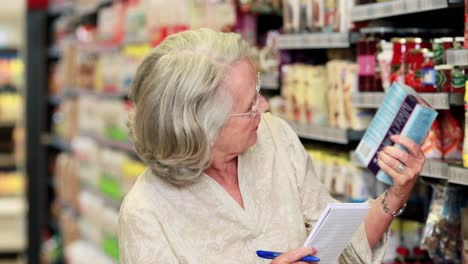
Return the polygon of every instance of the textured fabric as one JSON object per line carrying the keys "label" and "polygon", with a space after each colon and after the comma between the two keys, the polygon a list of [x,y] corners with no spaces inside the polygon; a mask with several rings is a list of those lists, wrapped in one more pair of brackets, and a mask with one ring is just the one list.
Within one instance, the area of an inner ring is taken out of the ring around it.
{"label": "textured fabric", "polygon": [[[194,184],[178,187],[154,175],[148,170],[139,178],[122,203],[119,219],[119,235],[121,263],[265,263],[271,262],[258,258],[255,252],[260,249],[283,252],[301,246],[304,242],[308,234],[305,223],[314,224],[327,204],[335,201],[328,193],[315,174],[311,160],[293,131],[283,120],[264,113],[258,132],[258,140],[256,145],[238,157],[238,169],[239,185],[244,203],[244,209],[215,181],[205,174]],[[380,263],[383,256],[382,246],[371,250],[362,224],[359,230],[340,258],[340,263]]]}

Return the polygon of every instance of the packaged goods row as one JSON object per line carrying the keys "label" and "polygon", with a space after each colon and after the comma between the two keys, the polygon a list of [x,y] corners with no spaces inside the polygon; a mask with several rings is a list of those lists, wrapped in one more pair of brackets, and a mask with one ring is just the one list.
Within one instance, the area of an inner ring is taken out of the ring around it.
{"label": "packaged goods row", "polygon": [[73,143],[73,154],[60,154],[56,160],[57,201],[59,209],[58,220],[62,233],[64,246],[67,251],[76,243],[81,240],[89,242],[106,254],[107,258],[117,262],[119,257],[117,234],[117,227],[118,211],[123,197],[146,167],[140,162],[135,160],[129,154],[102,147],[90,138],[76,138]]}

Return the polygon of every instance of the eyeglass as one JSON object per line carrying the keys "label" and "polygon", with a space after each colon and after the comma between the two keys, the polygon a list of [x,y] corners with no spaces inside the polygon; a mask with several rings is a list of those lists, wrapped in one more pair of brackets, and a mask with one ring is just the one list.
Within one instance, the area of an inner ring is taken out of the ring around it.
{"label": "eyeglass", "polygon": [[251,109],[250,111],[245,113],[231,114],[230,117],[246,116],[255,117],[259,112],[259,105],[260,99],[262,96],[260,92],[261,86],[261,77],[260,72],[257,72],[256,78],[257,76],[256,85],[256,93],[255,98],[251,107]]}

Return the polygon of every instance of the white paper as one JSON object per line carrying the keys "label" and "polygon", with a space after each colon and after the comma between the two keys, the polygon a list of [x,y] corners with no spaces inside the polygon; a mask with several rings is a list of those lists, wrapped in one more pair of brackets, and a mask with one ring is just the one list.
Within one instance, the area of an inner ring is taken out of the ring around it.
{"label": "white paper", "polygon": [[316,223],[304,244],[304,246],[313,247],[317,249],[317,253],[315,256],[320,258],[320,264],[333,264],[337,263],[338,258],[348,244],[367,214],[370,207],[369,203],[330,203],[325,209]]}

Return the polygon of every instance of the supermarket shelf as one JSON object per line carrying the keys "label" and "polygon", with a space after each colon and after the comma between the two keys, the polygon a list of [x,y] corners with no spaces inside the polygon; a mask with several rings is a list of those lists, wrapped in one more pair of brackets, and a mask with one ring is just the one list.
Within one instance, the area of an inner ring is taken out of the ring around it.
{"label": "supermarket shelf", "polygon": [[85,5],[78,5],[76,9],[78,15],[81,16],[86,16],[91,15],[95,13],[99,10],[99,8],[105,5],[111,4],[114,1],[112,0],[96,0],[98,1],[94,1],[89,4]]}
{"label": "supermarket shelf", "polygon": [[261,88],[267,90],[278,90],[279,88],[279,74],[277,73],[262,73],[261,82]]}
{"label": "supermarket shelf", "polygon": [[14,128],[16,125],[17,124],[16,121],[0,121],[0,128]]}
{"label": "supermarket shelf", "polygon": [[48,7],[48,13],[51,15],[60,15],[65,13],[69,13],[73,11],[74,9],[74,4],[71,2],[73,1],[64,1],[58,4],[54,4]]}
{"label": "supermarket shelf", "polygon": [[16,168],[16,162],[13,154],[0,154],[0,169]]}
{"label": "supermarket shelf", "polygon": [[92,138],[96,141],[101,145],[109,147],[115,149],[127,152],[131,154],[136,154],[134,147],[132,143],[125,143],[109,139],[102,136],[96,135],[91,135],[87,134],[89,135],[84,135]]}
{"label": "supermarket shelf", "polygon": [[0,42],[0,54],[14,54],[18,52],[20,48],[16,45],[13,44]]}
{"label": "supermarket shelf", "polygon": [[80,187],[92,194],[94,195],[102,198],[104,202],[104,205],[114,209],[118,212],[120,210],[120,206],[121,202],[111,198],[106,194],[101,191],[98,187],[83,180],[81,180],[80,185]]}
{"label": "supermarket shelf", "polygon": [[458,66],[468,66],[468,49],[448,49],[446,55],[447,53],[447,64]]}
{"label": "supermarket shelf", "polygon": [[351,100],[354,106],[362,108],[378,108],[383,100],[385,96],[385,93],[381,92],[358,92],[360,93],[355,93],[351,95]]}
{"label": "supermarket shelf", "polygon": [[101,99],[119,99],[126,98],[129,96],[129,92],[125,91],[113,92],[98,92],[90,91],[78,88],[69,88],[64,90],[61,95],[50,96],[48,102],[49,100],[49,104],[54,105],[58,105],[63,102],[64,98],[72,98],[84,96],[90,96],[95,97]]}
{"label": "supermarket shelf", "polygon": [[[462,95],[449,95],[449,93],[420,93],[423,99],[427,101],[433,108],[441,110],[445,110],[450,109],[451,103],[459,105],[458,104],[463,101]],[[360,92],[352,95],[351,99],[354,106],[362,108],[378,108],[382,102],[386,94],[382,92]]]}
{"label": "supermarket shelf", "polygon": [[433,160],[427,159],[426,162],[422,172],[421,171],[421,176],[429,178],[437,179],[446,180],[448,179],[449,171],[449,167],[448,163],[438,160]]}
{"label": "supermarket shelf", "polygon": [[401,15],[417,13],[434,10],[441,9],[449,7],[448,6],[447,0],[406,0],[404,1],[393,1],[389,2],[372,4],[368,4],[356,6],[351,9],[351,20],[352,22],[369,20],[373,19],[391,17]]}
{"label": "supermarket shelf", "polygon": [[288,34],[280,35],[278,39],[278,48],[283,50],[292,49],[311,49],[334,48],[346,48],[350,46],[350,40],[349,33],[303,33],[301,34]]}
{"label": "supermarket shelf", "polygon": [[149,44],[150,42],[148,38],[139,37],[141,38],[135,37],[127,37],[123,40],[122,45],[132,45]]}
{"label": "supermarket shelf", "polygon": [[58,95],[53,95],[49,97],[48,102],[52,105],[58,105],[63,102],[64,99],[69,98],[73,98],[79,96],[80,92],[77,88],[66,88],[68,89],[64,89],[62,93]]}
{"label": "supermarket shelf", "polygon": [[53,47],[49,47],[48,50],[47,55],[48,53],[48,58],[53,59],[59,59],[61,56],[61,50],[56,46],[51,46]]}
{"label": "supermarket shelf", "polygon": [[72,148],[70,144],[64,139],[58,136],[50,134],[44,134],[41,139],[42,143],[45,145],[47,145],[55,148],[62,151],[67,152],[71,152],[72,150]]}
{"label": "supermarket shelf", "polygon": [[448,170],[449,173],[448,182],[451,183],[467,186],[468,186],[468,168],[466,168],[455,166],[450,166]]}
{"label": "supermarket shelf", "polygon": [[84,52],[86,53],[95,55],[100,54],[104,54],[112,52],[116,52],[120,50],[121,49],[121,45],[99,45],[95,44],[91,45],[90,44],[86,45],[80,45],[79,44],[78,49],[80,52]]}
{"label": "supermarket shelf", "polygon": [[291,121],[287,121],[300,138],[328,142],[340,144],[347,144],[353,141],[357,141],[361,139],[365,131],[357,131],[344,129],[340,129],[320,126],[303,124]]}
{"label": "supermarket shelf", "polygon": [[[427,178],[429,178],[441,180],[447,180],[449,179],[449,175],[451,175],[450,168],[449,164],[443,161],[439,160],[433,160],[428,159],[426,162],[422,172],[421,171],[421,176]],[[361,163],[354,154],[354,150],[350,154],[350,159],[352,164],[356,166],[356,167],[365,168],[365,166],[361,164]],[[468,175],[468,173],[467,169],[466,168],[464,174]],[[468,177],[468,176],[465,176],[467,179],[465,182],[468,182]]]}

